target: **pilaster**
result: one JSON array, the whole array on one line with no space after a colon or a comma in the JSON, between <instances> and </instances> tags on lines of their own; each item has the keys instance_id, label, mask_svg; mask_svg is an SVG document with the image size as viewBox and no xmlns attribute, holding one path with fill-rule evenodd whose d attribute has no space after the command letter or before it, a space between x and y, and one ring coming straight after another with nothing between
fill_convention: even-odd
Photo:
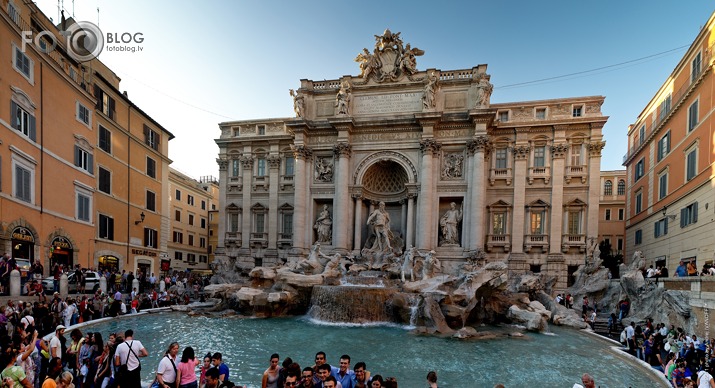
<instances>
[{"instance_id":1,"label":"pilaster","mask_svg":"<svg viewBox=\"0 0 715 388\"><path fill-rule=\"evenodd\" d=\"M441 144L433 139L429 138L420 141L420 146L422 154L422 160L420 172L420 182L421 180L419 199L419 217L420 221L417 225L417 232L418 248L430 250L435 248L436 242L435 210L438 204L435 204L436 198L436 187L434 178L435 174L433 161L435 157L441 150Z\"/></svg>"},{"instance_id":2,"label":"pilaster","mask_svg":"<svg viewBox=\"0 0 715 388\"><path fill-rule=\"evenodd\" d=\"M525 215L525 193L527 166L527 161L531 147L525 144L514 146L514 191L513 220L523 220L523 222L512 222L512 252L516 254L522 253L524 248L524 240L525 228L528 227L528 221Z\"/></svg>"},{"instance_id":3,"label":"pilaster","mask_svg":"<svg viewBox=\"0 0 715 388\"><path fill-rule=\"evenodd\" d=\"M241 158L241 162L243 170L243 186L242 207L244 213L242 219L242 244L241 246L243 250L250 248L250 238L252 230L251 223L253 217L250 210L252 206L251 202L252 196L252 190L253 164L254 160L252 156L246 155Z\"/></svg>"},{"instance_id":4,"label":"pilaster","mask_svg":"<svg viewBox=\"0 0 715 388\"><path fill-rule=\"evenodd\" d=\"M562 242L563 226L563 198L564 180L565 156L568 150L567 144L563 143L556 143L551 147L551 151L553 160L552 177L552 194L551 198L550 231L549 251L551 255L560 255Z\"/></svg>"},{"instance_id":5,"label":"pilaster","mask_svg":"<svg viewBox=\"0 0 715 388\"><path fill-rule=\"evenodd\" d=\"M293 242L293 246L297 253L302 254L304 249L311 245L309 240L306 245L304 230L306 227L306 196L307 186L305 176L310 175L310 171L306 166L312 154L312 149L301 145L295 145L293 150L295 161L295 176L294 211Z\"/></svg>"},{"instance_id":6,"label":"pilaster","mask_svg":"<svg viewBox=\"0 0 715 388\"><path fill-rule=\"evenodd\" d=\"M280 172L281 158L277 155L270 155L267 159L269 170L269 201L268 205L269 209L268 216L268 249L275 252L267 252L267 256L273 253L277 254L277 240L279 228L278 221L278 189Z\"/></svg>"}]
</instances>

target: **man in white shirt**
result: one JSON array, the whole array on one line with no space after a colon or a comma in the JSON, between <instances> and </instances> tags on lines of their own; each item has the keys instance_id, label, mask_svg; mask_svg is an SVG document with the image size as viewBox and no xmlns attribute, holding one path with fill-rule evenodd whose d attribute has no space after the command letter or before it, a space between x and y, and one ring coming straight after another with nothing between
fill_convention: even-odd
<instances>
[{"instance_id":1,"label":"man in white shirt","mask_svg":"<svg viewBox=\"0 0 715 388\"><path fill-rule=\"evenodd\" d=\"M628 346L630 352L634 354L636 350L636 346L634 339L635 326L635 322L631 322L630 326L626 327L625 332L626 330L626 338Z\"/></svg>"},{"instance_id":2,"label":"man in white shirt","mask_svg":"<svg viewBox=\"0 0 715 388\"><path fill-rule=\"evenodd\" d=\"M169 351L161 360L157 369L157 373L156 377L161 388L176 387L177 367L177 362L176 357L179 350L179 345L176 341L169 345Z\"/></svg>"},{"instance_id":3,"label":"man in white shirt","mask_svg":"<svg viewBox=\"0 0 715 388\"><path fill-rule=\"evenodd\" d=\"M140 378L141 364L138 357L146 357L148 353L141 343L133 339L133 330L130 329L125 332L125 338L124 342L118 345L115 353L114 364L121 370L123 365L126 365L126 370L119 378L119 386L124 387L137 387L141 386Z\"/></svg>"},{"instance_id":4,"label":"man in white shirt","mask_svg":"<svg viewBox=\"0 0 715 388\"><path fill-rule=\"evenodd\" d=\"M50 343L50 354L51 358L57 357L62 358L62 351L61 344L64 340L63 335L66 328L64 325L58 325L56 328L55 335L51 338Z\"/></svg>"}]
</instances>

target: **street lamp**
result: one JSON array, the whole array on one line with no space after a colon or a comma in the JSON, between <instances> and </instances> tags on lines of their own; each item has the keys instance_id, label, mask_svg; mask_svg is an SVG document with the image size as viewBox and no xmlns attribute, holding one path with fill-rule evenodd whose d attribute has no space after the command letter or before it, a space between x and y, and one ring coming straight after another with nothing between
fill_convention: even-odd
<instances>
[{"instance_id":1,"label":"street lamp","mask_svg":"<svg viewBox=\"0 0 715 388\"><path fill-rule=\"evenodd\" d=\"M135 221L135 225L137 225L143 222L145 218L145 213L144 215L143 210L140 215L140 220Z\"/></svg>"}]
</instances>

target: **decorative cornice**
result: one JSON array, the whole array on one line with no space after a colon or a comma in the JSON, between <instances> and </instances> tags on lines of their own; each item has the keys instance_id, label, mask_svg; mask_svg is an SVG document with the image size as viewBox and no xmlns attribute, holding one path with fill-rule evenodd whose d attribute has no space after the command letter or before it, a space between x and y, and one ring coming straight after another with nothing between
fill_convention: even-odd
<instances>
[{"instance_id":1,"label":"decorative cornice","mask_svg":"<svg viewBox=\"0 0 715 388\"><path fill-rule=\"evenodd\" d=\"M555 158L564 158L568 150L568 145L566 144L560 143L558 144L554 144L551 148L552 157Z\"/></svg>"},{"instance_id":2,"label":"decorative cornice","mask_svg":"<svg viewBox=\"0 0 715 388\"><path fill-rule=\"evenodd\" d=\"M527 127L517 127L516 126L515 131L517 134L522 133L528 133L531 131L531 127L529 126L525 126Z\"/></svg>"},{"instance_id":3,"label":"decorative cornice","mask_svg":"<svg viewBox=\"0 0 715 388\"><path fill-rule=\"evenodd\" d=\"M291 145L293 152L295 158L298 159L304 160L309 159L312 155L312 149L303 145Z\"/></svg>"},{"instance_id":4,"label":"decorative cornice","mask_svg":"<svg viewBox=\"0 0 715 388\"><path fill-rule=\"evenodd\" d=\"M352 153L352 149L351 145L345 142L339 142L333 147L333 151L336 158L338 158L338 159L342 157L346 158L350 158Z\"/></svg>"},{"instance_id":5,"label":"decorative cornice","mask_svg":"<svg viewBox=\"0 0 715 388\"><path fill-rule=\"evenodd\" d=\"M516 159L527 159L529 155L531 148L530 146L526 145L518 145L520 146L516 146L513 148L514 154Z\"/></svg>"},{"instance_id":6,"label":"decorative cornice","mask_svg":"<svg viewBox=\"0 0 715 388\"><path fill-rule=\"evenodd\" d=\"M424 139L420 141L420 150L425 154L429 152L433 154L437 154L441 149L442 145L438 142L433 139L427 138L429 139Z\"/></svg>"},{"instance_id":7,"label":"decorative cornice","mask_svg":"<svg viewBox=\"0 0 715 388\"><path fill-rule=\"evenodd\" d=\"M592 142L588 145L589 151L590 156L601 156L602 149L604 148L606 143L603 141L595 141L597 142Z\"/></svg>"}]
</instances>

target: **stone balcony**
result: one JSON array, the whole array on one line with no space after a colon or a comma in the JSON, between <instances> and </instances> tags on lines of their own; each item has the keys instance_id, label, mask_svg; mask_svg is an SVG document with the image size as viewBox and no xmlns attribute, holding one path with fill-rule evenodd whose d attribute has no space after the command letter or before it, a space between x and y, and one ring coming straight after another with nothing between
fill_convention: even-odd
<instances>
[{"instance_id":1,"label":"stone balcony","mask_svg":"<svg viewBox=\"0 0 715 388\"><path fill-rule=\"evenodd\" d=\"M240 176L230 176L232 177L228 177L228 179L227 188L229 192L236 191L242 191L243 182L242 181L242 177Z\"/></svg>"},{"instance_id":2,"label":"stone balcony","mask_svg":"<svg viewBox=\"0 0 715 388\"><path fill-rule=\"evenodd\" d=\"M291 233L279 233L278 238L278 245L283 247L287 247L292 246L292 242L293 234Z\"/></svg>"},{"instance_id":3,"label":"stone balcony","mask_svg":"<svg viewBox=\"0 0 715 388\"><path fill-rule=\"evenodd\" d=\"M581 253L586 252L586 236L582 234L567 234L563 235L562 242L562 252L566 253L572 248L578 248Z\"/></svg>"},{"instance_id":4,"label":"stone balcony","mask_svg":"<svg viewBox=\"0 0 715 388\"><path fill-rule=\"evenodd\" d=\"M262 232L264 233L258 232L252 232L250 235L250 245L253 247L257 245L259 245L263 247L263 248L267 248L268 244L268 238L267 240L268 233Z\"/></svg>"},{"instance_id":5,"label":"stone balcony","mask_svg":"<svg viewBox=\"0 0 715 388\"><path fill-rule=\"evenodd\" d=\"M540 167L529 167L528 176L528 182L531 186L535 179L543 179L545 184L548 184L550 180L550 167L546 166Z\"/></svg>"},{"instance_id":6,"label":"stone balcony","mask_svg":"<svg viewBox=\"0 0 715 388\"><path fill-rule=\"evenodd\" d=\"M582 184L586 184L588 176L588 170L587 166L567 166L566 168L565 181L568 185L572 179L580 179Z\"/></svg>"},{"instance_id":7,"label":"stone balcony","mask_svg":"<svg viewBox=\"0 0 715 388\"><path fill-rule=\"evenodd\" d=\"M511 185L513 177L512 168L494 168L490 170L490 185L494 185L497 180L505 180L507 185Z\"/></svg>"},{"instance_id":8,"label":"stone balcony","mask_svg":"<svg viewBox=\"0 0 715 388\"><path fill-rule=\"evenodd\" d=\"M240 247L242 243L242 233L240 232L226 232L225 236L224 243L227 246L233 246Z\"/></svg>"},{"instance_id":9,"label":"stone balcony","mask_svg":"<svg viewBox=\"0 0 715 388\"><path fill-rule=\"evenodd\" d=\"M269 189L269 177L267 176L255 176L253 177L252 178L252 190L254 191L261 190L268 191Z\"/></svg>"},{"instance_id":10,"label":"stone balcony","mask_svg":"<svg viewBox=\"0 0 715 388\"><path fill-rule=\"evenodd\" d=\"M494 248L502 248L506 252L510 252L511 243L509 234L500 234L496 235L492 234L487 236L487 240L486 247L487 252L492 252Z\"/></svg>"},{"instance_id":11,"label":"stone balcony","mask_svg":"<svg viewBox=\"0 0 715 388\"><path fill-rule=\"evenodd\" d=\"M526 253L531 253L532 248L540 248L543 253L547 253L549 249L549 236L544 234L531 234L529 235L525 235L524 240L524 249Z\"/></svg>"},{"instance_id":12,"label":"stone balcony","mask_svg":"<svg viewBox=\"0 0 715 388\"><path fill-rule=\"evenodd\" d=\"M294 179L294 175L282 175L280 179L280 190L283 191L287 188L291 189L295 187Z\"/></svg>"}]
</instances>

